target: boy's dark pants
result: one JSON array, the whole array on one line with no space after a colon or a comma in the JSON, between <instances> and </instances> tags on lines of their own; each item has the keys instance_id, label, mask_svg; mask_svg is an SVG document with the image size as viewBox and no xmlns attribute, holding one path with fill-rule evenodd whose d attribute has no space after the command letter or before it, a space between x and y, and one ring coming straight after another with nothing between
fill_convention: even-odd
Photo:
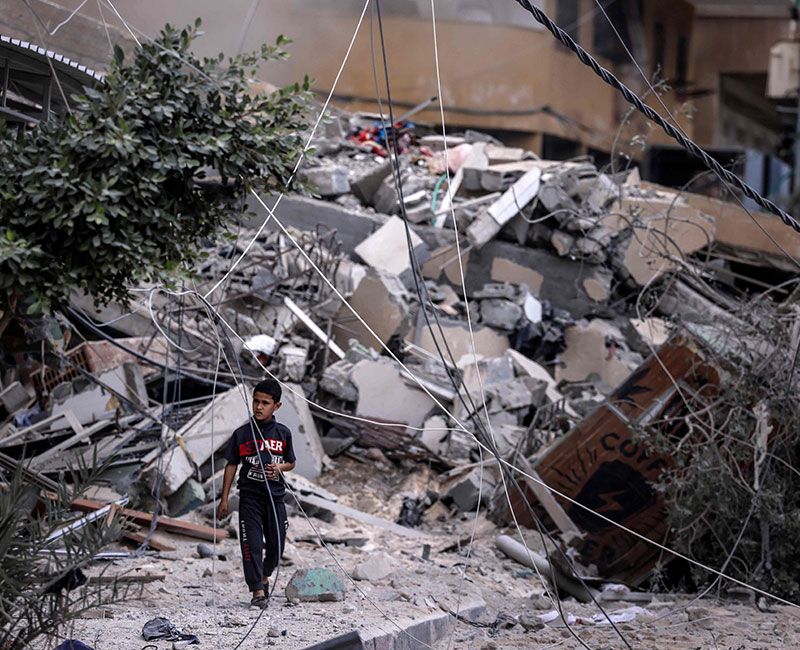
<instances>
[{"instance_id":1,"label":"boy's dark pants","mask_svg":"<svg viewBox=\"0 0 800 650\"><path fill-rule=\"evenodd\" d=\"M240 529L240 542L245 580L251 592L263 589L262 578L270 576L277 565L284 548L288 521L283 499L270 499L269 494L253 495L240 493L239 511Z\"/></svg>"}]
</instances>

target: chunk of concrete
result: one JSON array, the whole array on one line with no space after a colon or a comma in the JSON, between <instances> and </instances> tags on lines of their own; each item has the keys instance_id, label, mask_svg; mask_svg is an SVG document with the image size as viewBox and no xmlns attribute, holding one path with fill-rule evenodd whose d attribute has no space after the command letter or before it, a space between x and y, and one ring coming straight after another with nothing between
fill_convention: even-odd
<instances>
[{"instance_id":1,"label":"chunk of concrete","mask_svg":"<svg viewBox=\"0 0 800 650\"><path fill-rule=\"evenodd\" d=\"M200 466L228 442L234 429L248 421L250 404L250 396L243 387L237 387L217 395L213 402L208 404L178 431L183 441L183 447L176 446L171 454L171 461L163 468L164 476L161 486L161 493L167 496L181 488L186 480L195 474L194 465ZM142 461L147 473L155 480L157 461L161 451L157 449L149 453Z\"/></svg>"},{"instance_id":2,"label":"chunk of concrete","mask_svg":"<svg viewBox=\"0 0 800 650\"><path fill-rule=\"evenodd\" d=\"M305 375L307 360L307 350L298 346L288 345L283 345L279 351L279 372L282 378L292 381L297 382L301 381Z\"/></svg>"},{"instance_id":3,"label":"chunk of concrete","mask_svg":"<svg viewBox=\"0 0 800 650\"><path fill-rule=\"evenodd\" d=\"M313 418L306 400L301 397L304 393L302 388L299 384L286 383L282 398L282 406L276 413L276 420L288 427L292 433L292 439L297 462L294 472L306 478L313 479L321 474L325 453Z\"/></svg>"},{"instance_id":4,"label":"chunk of concrete","mask_svg":"<svg viewBox=\"0 0 800 650\"><path fill-rule=\"evenodd\" d=\"M191 477L183 483L180 488L167 497L167 504L170 517L180 517L205 504L205 492L201 484Z\"/></svg>"},{"instance_id":5,"label":"chunk of concrete","mask_svg":"<svg viewBox=\"0 0 800 650\"><path fill-rule=\"evenodd\" d=\"M354 364L345 359L337 362L327 367L323 372L319 387L340 399L345 401L354 402L358 400L358 389L352 381L351 376Z\"/></svg>"},{"instance_id":6,"label":"chunk of concrete","mask_svg":"<svg viewBox=\"0 0 800 650\"><path fill-rule=\"evenodd\" d=\"M348 302L353 309L360 315L375 333L381 342L386 343L394 335L404 336L410 327L409 309L406 289L397 276L370 269L360 283ZM343 304L338 310L333 327L333 337L337 344L347 350L351 338L368 348L381 349L380 344L361 322L357 320L349 308Z\"/></svg>"},{"instance_id":7,"label":"chunk of concrete","mask_svg":"<svg viewBox=\"0 0 800 650\"><path fill-rule=\"evenodd\" d=\"M494 328L511 331L515 329L517 323L523 315L523 309L517 304L509 300L501 299L486 299L481 302L480 308L481 320L484 324Z\"/></svg>"},{"instance_id":8,"label":"chunk of concrete","mask_svg":"<svg viewBox=\"0 0 800 650\"><path fill-rule=\"evenodd\" d=\"M555 369L555 378L557 382L566 381L574 382L588 380L592 375L596 375L610 388L614 388L628 377L632 370L616 356L614 348L607 345L606 333L601 328L588 324L567 327L565 331L566 348L559 356L559 362Z\"/></svg>"},{"instance_id":9,"label":"chunk of concrete","mask_svg":"<svg viewBox=\"0 0 800 650\"><path fill-rule=\"evenodd\" d=\"M555 249L559 256L565 256L569 254L575 243L575 238L568 233L560 230L554 230L550 240L553 247Z\"/></svg>"},{"instance_id":10,"label":"chunk of concrete","mask_svg":"<svg viewBox=\"0 0 800 650\"><path fill-rule=\"evenodd\" d=\"M419 440L429 451L440 456L445 456L448 448L448 438L450 433L447 429L447 420L441 416L433 416L425 421L423 425L424 429L419 436Z\"/></svg>"},{"instance_id":11,"label":"chunk of concrete","mask_svg":"<svg viewBox=\"0 0 800 650\"><path fill-rule=\"evenodd\" d=\"M325 197L349 193L351 188L348 178L348 169L342 166L326 164L306 169L301 172L301 176L315 187L316 192Z\"/></svg>"},{"instance_id":12,"label":"chunk of concrete","mask_svg":"<svg viewBox=\"0 0 800 650\"><path fill-rule=\"evenodd\" d=\"M483 503L489 501L492 485L487 471L483 470L483 488L481 488L481 468L476 468L465 474L454 478L444 489L444 497L450 500L462 511L468 512L473 510L477 507L479 500Z\"/></svg>"},{"instance_id":13,"label":"chunk of concrete","mask_svg":"<svg viewBox=\"0 0 800 650\"><path fill-rule=\"evenodd\" d=\"M333 570L322 568L296 570L285 589L286 598L290 602L324 602L328 601L339 602L345 600L345 585Z\"/></svg>"},{"instance_id":14,"label":"chunk of concrete","mask_svg":"<svg viewBox=\"0 0 800 650\"><path fill-rule=\"evenodd\" d=\"M379 553L370 556L368 559L356 565L351 574L354 580L375 582L382 580L387 577L394 571L395 565L394 560L385 553Z\"/></svg>"},{"instance_id":15,"label":"chunk of concrete","mask_svg":"<svg viewBox=\"0 0 800 650\"><path fill-rule=\"evenodd\" d=\"M31 396L20 382L16 381L8 385L0 394L0 400L8 413L12 414L24 407L30 402Z\"/></svg>"},{"instance_id":16,"label":"chunk of concrete","mask_svg":"<svg viewBox=\"0 0 800 650\"><path fill-rule=\"evenodd\" d=\"M366 264L375 269L399 276L402 282L408 287L413 284L413 273L408 251L408 242L404 221L398 217L393 216L388 219L386 223L364 240L356 247L355 252ZM420 264L427 260L429 252L422 239L411 230L410 234L411 244Z\"/></svg>"},{"instance_id":17,"label":"chunk of concrete","mask_svg":"<svg viewBox=\"0 0 800 650\"><path fill-rule=\"evenodd\" d=\"M349 181L352 193L361 200L364 205L373 205L373 200L374 196L381 184L391 173L392 165L392 161L387 158L384 162L367 166L355 171L351 171L351 175Z\"/></svg>"},{"instance_id":18,"label":"chunk of concrete","mask_svg":"<svg viewBox=\"0 0 800 650\"><path fill-rule=\"evenodd\" d=\"M488 156L486 153L486 143L481 142L474 143L470 152L461 167L463 174L462 186L469 191L482 191L481 179L483 171L487 169L489 162Z\"/></svg>"},{"instance_id":19,"label":"chunk of concrete","mask_svg":"<svg viewBox=\"0 0 800 650\"><path fill-rule=\"evenodd\" d=\"M420 427L435 404L432 398L420 389L410 386L403 380L399 370L393 361L384 357L377 360L366 360L358 362L352 371L351 378L358 390L358 400L355 414L365 417L371 417L389 422L403 423L416 427Z\"/></svg>"},{"instance_id":20,"label":"chunk of concrete","mask_svg":"<svg viewBox=\"0 0 800 650\"><path fill-rule=\"evenodd\" d=\"M599 303L604 302L610 297L612 288L613 278L613 274L604 269L597 269L591 276L584 278L582 284L586 295L594 301Z\"/></svg>"},{"instance_id":21,"label":"chunk of concrete","mask_svg":"<svg viewBox=\"0 0 800 650\"><path fill-rule=\"evenodd\" d=\"M487 397L492 397L492 409L512 410L534 406L542 406L545 400L546 382L530 377L521 377L487 387Z\"/></svg>"},{"instance_id":22,"label":"chunk of concrete","mask_svg":"<svg viewBox=\"0 0 800 650\"><path fill-rule=\"evenodd\" d=\"M499 357L510 347L508 337L501 334L488 327L473 327L475 347L474 353L481 358L488 358ZM467 324L461 321L448 321L444 319L440 319L444 335L458 365L463 356L473 354L472 342ZM416 344L434 355L438 354L429 330L424 325L419 334L419 340ZM414 337L408 337L411 342L415 341Z\"/></svg>"}]
</instances>

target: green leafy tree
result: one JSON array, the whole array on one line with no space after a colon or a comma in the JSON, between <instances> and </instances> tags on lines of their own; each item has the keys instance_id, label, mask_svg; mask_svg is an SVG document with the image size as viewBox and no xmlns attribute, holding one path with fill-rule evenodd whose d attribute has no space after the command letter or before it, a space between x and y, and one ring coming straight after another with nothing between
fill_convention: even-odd
<instances>
[{"instance_id":1,"label":"green leafy tree","mask_svg":"<svg viewBox=\"0 0 800 650\"><path fill-rule=\"evenodd\" d=\"M302 140L309 98L308 79L267 94L254 92L252 78L259 63L284 59L287 40L280 36L275 46L263 45L260 51L226 60L223 55L200 60L189 51L200 22L179 32L167 24L155 42L136 48L129 63L118 46L103 83L79 96L71 117L51 120L17 138L0 123L0 309L4 310L0 334L15 311L50 310L67 301L72 289L80 289L102 303L129 300L129 287L146 281L163 282L178 269L187 269L200 257L203 243L224 231L234 212L231 200L252 188L279 192L286 189Z\"/></svg>"}]
</instances>

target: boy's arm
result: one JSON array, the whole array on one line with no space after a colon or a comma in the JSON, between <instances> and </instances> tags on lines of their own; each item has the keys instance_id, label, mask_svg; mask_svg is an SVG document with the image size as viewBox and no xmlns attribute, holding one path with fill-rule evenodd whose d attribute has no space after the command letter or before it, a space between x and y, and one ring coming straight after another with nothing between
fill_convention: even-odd
<instances>
[{"instance_id":1,"label":"boy's arm","mask_svg":"<svg viewBox=\"0 0 800 650\"><path fill-rule=\"evenodd\" d=\"M224 519L228 514L228 500L229 492L233 482L238 465L227 463L224 471L222 491L221 497L217 512L218 519Z\"/></svg>"},{"instance_id":2,"label":"boy's arm","mask_svg":"<svg viewBox=\"0 0 800 650\"><path fill-rule=\"evenodd\" d=\"M296 465L295 461L291 462L273 463L266 467L267 477L271 480L277 480L282 473L290 471L294 469Z\"/></svg>"}]
</instances>

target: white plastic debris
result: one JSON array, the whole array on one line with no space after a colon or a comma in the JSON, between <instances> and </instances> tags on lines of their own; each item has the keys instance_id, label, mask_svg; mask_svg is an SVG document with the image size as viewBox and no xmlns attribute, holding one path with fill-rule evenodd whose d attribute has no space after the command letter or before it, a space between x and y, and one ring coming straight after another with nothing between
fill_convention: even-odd
<instances>
[{"instance_id":1,"label":"white plastic debris","mask_svg":"<svg viewBox=\"0 0 800 650\"><path fill-rule=\"evenodd\" d=\"M251 337L245 341L244 347L249 350L256 353L261 353L269 356L273 354L277 348L278 344L277 340L271 336L262 334Z\"/></svg>"}]
</instances>

